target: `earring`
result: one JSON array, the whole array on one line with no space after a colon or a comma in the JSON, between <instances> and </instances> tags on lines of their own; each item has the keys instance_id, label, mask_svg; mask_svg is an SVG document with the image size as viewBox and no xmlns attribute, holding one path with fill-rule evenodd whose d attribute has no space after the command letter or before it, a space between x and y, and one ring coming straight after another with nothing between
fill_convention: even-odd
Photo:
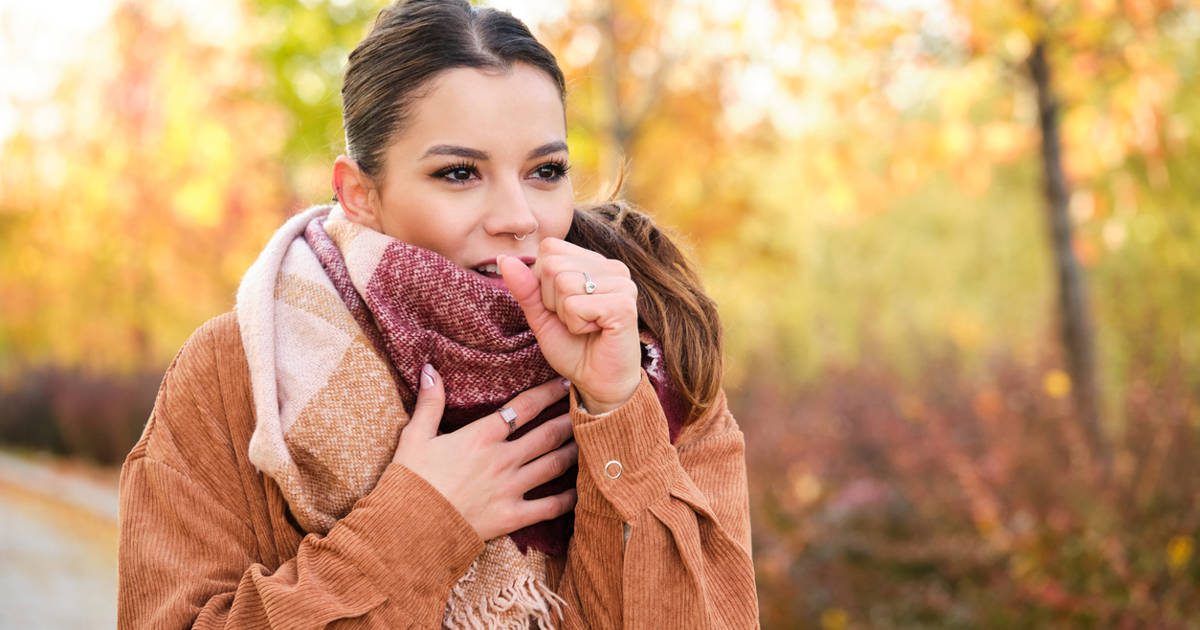
<instances>
[{"instance_id":1,"label":"earring","mask_svg":"<svg viewBox=\"0 0 1200 630\"><path fill-rule=\"evenodd\" d=\"M536 232L539 226L535 225L534 229L527 233L519 236L515 233L513 233L513 238L518 241L522 241L528 236Z\"/></svg>"}]
</instances>

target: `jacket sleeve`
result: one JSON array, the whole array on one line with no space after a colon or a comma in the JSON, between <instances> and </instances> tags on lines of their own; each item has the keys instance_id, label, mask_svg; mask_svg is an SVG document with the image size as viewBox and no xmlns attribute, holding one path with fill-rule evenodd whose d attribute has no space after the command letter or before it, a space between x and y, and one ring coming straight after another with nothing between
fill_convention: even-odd
<instances>
[{"instance_id":1,"label":"jacket sleeve","mask_svg":"<svg viewBox=\"0 0 1200 630\"><path fill-rule=\"evenodd\" d=\"M684 428L674 446L669 440L667 422L653 389L643 371L641 383L630 401L605 415L591 415L580 409L574 389L571 394L571 409L579 451L575 529L559 591L568 604L567 627L623 628L758 628L758 606L751 550L749 507L743 435L728 410L723 392L708 414Z\"/></svg>"},{"instance_id":2,"label":"jacket sleeve","mask_svg":"<svg viewBox=\"0 0 1200 630\"><path fill-rule=\"evenodd\" d=\"M451 586L483 549L483 542L455 508L425 480L401 465L389 464L375 488L325 535L309 534L300 541L296 556L279 564L263 558L277 558L269 528L255 522L258 511L251 509L245 485L263 482L239 473L239 461L221 417L223 407L214 358L201 343L189 342L167 373L147 427L123 466L120 484L120 516L118 618L120 628L319 628L344 619L359 627L438 628Z\"/></svg>"}]
</instances>

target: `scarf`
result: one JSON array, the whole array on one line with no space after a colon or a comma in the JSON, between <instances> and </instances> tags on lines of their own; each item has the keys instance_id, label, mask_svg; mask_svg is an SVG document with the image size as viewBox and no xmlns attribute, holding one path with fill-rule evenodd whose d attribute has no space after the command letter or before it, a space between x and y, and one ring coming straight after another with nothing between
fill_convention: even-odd
<instances>
[{"instance_id":1,"label":"scarf","mask_svg":"<svg viewBox=\"0 0 1200 630\"><path fill-rule=\"evenodd\" d=\"M325 533L374 487L392 457L400 434L414 408L422 364L434 364L445 384L446 406L438 433L451 432L494 412L518 393L558 376L545 360L518 304L508 291L432 251L400 241L349 221L339 205L313 207L295 216L279 228L244 277L237 293L237 316L250 369L256 424L249 446L251 462L279 486L297 523L307 532ZM485 548L452 588L442 620L445 628L503 628L554 627L565 603L550 587L561 575L574 520L570 512L485 542ZM668 379L657 340L642 333L642 363L667 415L672 443L682 426L681 400ZM561 476L525 493L526 500L547 496L574 487L578 467L573 466ZM565 398L510 435L510 441L568 410Z\"/></svg>"}]
</instances>

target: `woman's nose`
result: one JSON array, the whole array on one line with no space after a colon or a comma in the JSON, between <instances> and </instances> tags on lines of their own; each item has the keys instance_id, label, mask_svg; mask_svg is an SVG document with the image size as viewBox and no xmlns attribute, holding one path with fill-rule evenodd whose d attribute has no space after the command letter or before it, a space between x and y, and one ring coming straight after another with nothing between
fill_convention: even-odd
<instances>
[{"instance_id":1,"label":"woman's nose","mask_svg":"<svg viewBox=\"0 0 1200 630\"><path fill-rule=\"evenodd\" d=\"M507 234L522 236L530 233L538 227L538 222L526 192L519 182L506 182L496 186L492 196L486 228L489 233L494 235Z\"/></svg>"}]
</instances>

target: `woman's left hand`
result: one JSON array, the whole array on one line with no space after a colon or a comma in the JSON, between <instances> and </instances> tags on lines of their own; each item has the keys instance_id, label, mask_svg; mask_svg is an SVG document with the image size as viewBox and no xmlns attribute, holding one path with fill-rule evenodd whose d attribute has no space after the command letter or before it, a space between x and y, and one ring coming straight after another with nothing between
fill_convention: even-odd
<instances>
[{"instance_id":1,"label":"woman's left hand","mask_svg":"<svg viewBox=\"0 0 1200 630\"><path fill-rule=\"evenodd\" d=\"M506 285L521 307L548 363L560 374L571 380L581 395L583 404L589 413L603 413L619 406L630 398L640 381L640 349L636 300L637 289L625 264L560 239L546 238L540 242L537 260L531 268L512 256L499 257L498 265ZM590 295L584 287L588 276L594 284L594 290Z\"/></svg>"}]
</instances>

